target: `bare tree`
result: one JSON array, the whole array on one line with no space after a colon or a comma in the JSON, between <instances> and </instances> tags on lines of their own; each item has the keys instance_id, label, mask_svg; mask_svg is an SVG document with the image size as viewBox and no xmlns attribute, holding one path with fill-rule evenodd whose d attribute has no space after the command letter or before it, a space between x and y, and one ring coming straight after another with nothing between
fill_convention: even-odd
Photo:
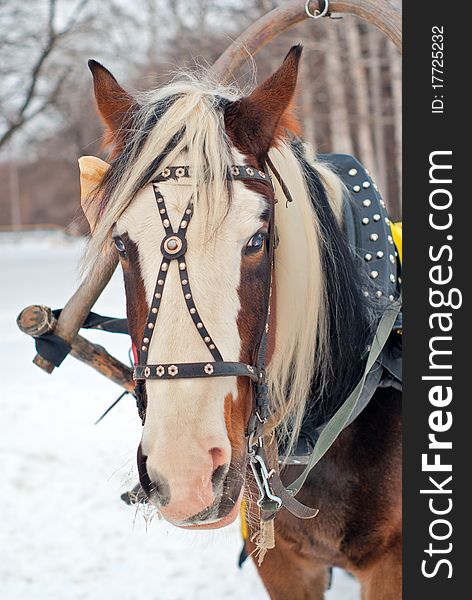
<instances>
[{"instance_id":1,"label":"bare tree","mask_svg":"<svg viewBox=\"0 0 472 600\"><path fill-rule=\"evenodd\" d=\"M369 114L369 89L365 63L362 53L360 34L357 21L352 18L345 18L344 23L347 45L347 53L350 73L352 80L352 92L354 108L356 115L355 131L357 132L357 141L360 155L359 158L376 176L377 166L372 137L371 121Z\"/></svg>"},{"instance_id":2,"label":"bare tree","mask_svg":"<svg viewBox=\"0 0 472 600\"><path fill-rule=\"evenodd\" d=\"M326 79L330 101L330 109L329 116L330 120L331 142L333 149L337 152L342 152L352 154L353 148L349 124L349 115L346 102L346 96L344 84L343 67L341 60L341 49L338 31L336 26L332 23L326 30L328 46L325 54L326 74Z\"/></svg>"},{"instance_id":3,"label":"bare tree","mask_svg":"<svg viewBox=\"0 0 472 600\"><path fill-rule=\"evenodd\" d=\"M48 58L53 54L60 44L79 23L82 12L90 0L80 0L76 5L72 13L63 27L58 28L56 24L57 0L49 0L44 39L42 40L38 49L36 58L31 65L26 86L22 97L11 112L3 105L3 130L0 134L0 148L5 145L20 128L40 114L44 112L47 107L56 102L67 75L68 69L64 68L55 75L54 80L47 88L45 92L40 91L43 76Z\"/></svg>"}]
</instances>

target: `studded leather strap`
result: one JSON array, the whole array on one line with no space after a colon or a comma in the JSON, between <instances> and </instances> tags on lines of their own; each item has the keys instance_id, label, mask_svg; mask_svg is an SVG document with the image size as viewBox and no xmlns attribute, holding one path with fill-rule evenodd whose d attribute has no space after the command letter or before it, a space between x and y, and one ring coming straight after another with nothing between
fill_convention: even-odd
<instances>
[{"instance_id":1,"label":"studded leather strap","mask_svg":"<svg viewBox=\"0 0 472 600\"><path fill-rule=\"evenodd\" d=\"M152 183L157 207L165 233L161 246L162 258L147 320L138 355L139 359L134 371L134 378L137 382L136 393L141 417L144 423L145 412L144 391L144 382L148 379L168 379L235 376L246 376L253 380L256 387L255 396L260 398L264 391L264 402L257 403L259 414L267 418L268 406L267 387L259 389L265 376L264 368L267 339L268 321L270 313L270 296L267 307L267 323L259 345L256 366L236 362L224 361L222 355L200 316L194 301L190 285L187 264L185 258L187 247L186 232L193 214L193 202L189 202L175 232L172 228L164 198L158 183L171 179L190 177L190 169L187 165L165 168ZM188 311L196 329L214 360L206 363L176 363L148 364L148 357L151 340L156 324L168 271L173 260L177 263L182 291ZM228 173L228 178L239 180L257 180L273 188L269 175L265 172L251 167L233 165ZM271 227L270 258L272 264L273 227Z\"/></svg>"}]
</instances>

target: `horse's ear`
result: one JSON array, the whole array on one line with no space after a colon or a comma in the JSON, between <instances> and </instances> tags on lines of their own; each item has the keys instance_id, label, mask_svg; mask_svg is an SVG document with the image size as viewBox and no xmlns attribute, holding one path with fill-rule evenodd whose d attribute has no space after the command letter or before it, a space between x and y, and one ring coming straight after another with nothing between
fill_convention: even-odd
<instances>
[{"instance_id":1,"label":"horse's ear","mask_svg":"<svg viewBox=\"0 0 472 600\"><path fill-rule=\"evenodd\" d=\"M296 45L291 48L278 70L269 77L248 96L229 104L225 111L225 122L229 133L243 150L250 152L257 157L262 156L286 134L286 129L299 134L300 128L299 123L293 113L293 101L297 80L298 68L302 50L302 45Z\"/></svg>"},{"instance_id":2,"label":"horse's ear","mask_svg":"<svg viewBox=\"0 0 472 600\"><path fill-rule=\"evenodd\" d=\"M112 143L115 147L115 152L119 151L124 141L125 133L131 119L138 106L134 98L123 89L118 83L114 76L103 66L95 60L89 60L88 65L92 73L94 85L94 92L99 114L107 129L105 137L105 143Z\"/></svg>"}]
</instances>

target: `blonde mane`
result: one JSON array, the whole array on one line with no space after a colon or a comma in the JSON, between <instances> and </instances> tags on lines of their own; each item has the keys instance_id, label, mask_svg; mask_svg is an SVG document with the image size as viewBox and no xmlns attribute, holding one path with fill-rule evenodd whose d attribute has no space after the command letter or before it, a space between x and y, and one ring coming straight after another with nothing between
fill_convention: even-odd
<instances>
[{"instance_id":1,"label":"blonde mane","mask_svg":"<svg viewBox=\"0 0 472 600\"><path fill-rule=\"evenodd\" d=\"M272 425L277 431L277 438L290 449L297 439L310 395L310 389L316 371L322 387L331 368L328 338L328 320L326 290L321 258L321 247L323 236L306 184L305 178L300 165L291 148L283 143L270 151L269 156L279 172L294 199L293 203L287 203L283 192L275 178L276 196L279 201L276 206L276 220L280 241L275 258L276 314L276 339L275 350L268 369L271 406L274 415ZM323 164L313 160L314 154L308 146L304 156L316 169L323 179L332 210L337 218L341 220L342 186L340 179Z\"/></svg>"},{"instance_id":2,"label":"blonde mane","mask_svg":"<svg viewBox=\"0 0 472 600\"><path fill-rule=\"evenodd\" d=\"M232 163L231 149L224 127L223 112L220 107L221 99L235 100L241 96L239 89L218 87L212 82L188 78L140 97L141 107L133 123L134 134L123 152L124 159L119 157L112 164L107 184L96 193L106 196L85 256L86 265L99 262L105 263L112 251L111 231L114 224L130 204L139 189L166 167L175 164L176 158L184 154L193 174L194 210L204 210L207 216L208 238L215 232L227 213L231 199L225 174ZM315 374L322 383L331 371L328 338L329 321L321 256L322 233L300 164L287 141L270 150L270 158L282 176L294 199L293 203L286 206L284 194L275 180L277 203L276 219L280 240L275 257L276 313L276 342L268 373L272 413L271 430L290 447L296 441L310 394L310 388ZM315 166L321 176L334 214L341 219L341 183L337 176L319 162ZM162 114L156 119L156 107L160 107ZM155 158L159 156L164 158L157 164Z\"/></svg>"}]
</instances>

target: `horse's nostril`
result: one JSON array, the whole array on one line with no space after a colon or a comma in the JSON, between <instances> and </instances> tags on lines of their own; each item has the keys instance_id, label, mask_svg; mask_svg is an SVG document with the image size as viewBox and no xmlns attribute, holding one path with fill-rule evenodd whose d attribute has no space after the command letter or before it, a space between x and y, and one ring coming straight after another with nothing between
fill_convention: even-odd
<instances>
[{"instance_id":1,"label":"horse's nostril","mask_svg":"<svg viewBox=\"0 0 472 600\"><path fill-rule=\"evenodd\" d=\"M222 484L226 475L228 467L228 460L226 454L224 450L220 448L215 447L208 450L212 458L213 466L212 477L211 479L213 491L215 494Z\"/></svg>"},{"instance_id":2,"label":"horse's nostril","mask_svg":"<svg viewBox=\"0 0 472 600\"><path fill-rule=\"evenodd\" d=\"M224 464L228 462L226 458L226 453L222 448L214 447L209 450L209 454L211 455L213 464L213 472L219 467Z\"/></svg>"},{"instance_id":3,"label":"horse's nostril","mask_svg":"<svg viewBox=\"0 0 472 600\"><path fill-rule=\"evenodd\" d=\"M138 469L141 486L148 497L158 501L161 506L166 506L170 500L170 488L165 478L157 474L153 473L153 481L149 476L146 464L147 456L143 455L140 446L138 448Z\"/></svg>"},{"instance_id":4,"label":"horse's nostril","mask_svg":"<svg viewBox=\"0 0 472 600\"><path fill-rule=\"evenodd\" d=\"M216 494L221 486L225 478L227 471L227 464L224 464L217 467L213 472L211 480L212 484L213 493Z\"/></svg>"}]
</instances>

